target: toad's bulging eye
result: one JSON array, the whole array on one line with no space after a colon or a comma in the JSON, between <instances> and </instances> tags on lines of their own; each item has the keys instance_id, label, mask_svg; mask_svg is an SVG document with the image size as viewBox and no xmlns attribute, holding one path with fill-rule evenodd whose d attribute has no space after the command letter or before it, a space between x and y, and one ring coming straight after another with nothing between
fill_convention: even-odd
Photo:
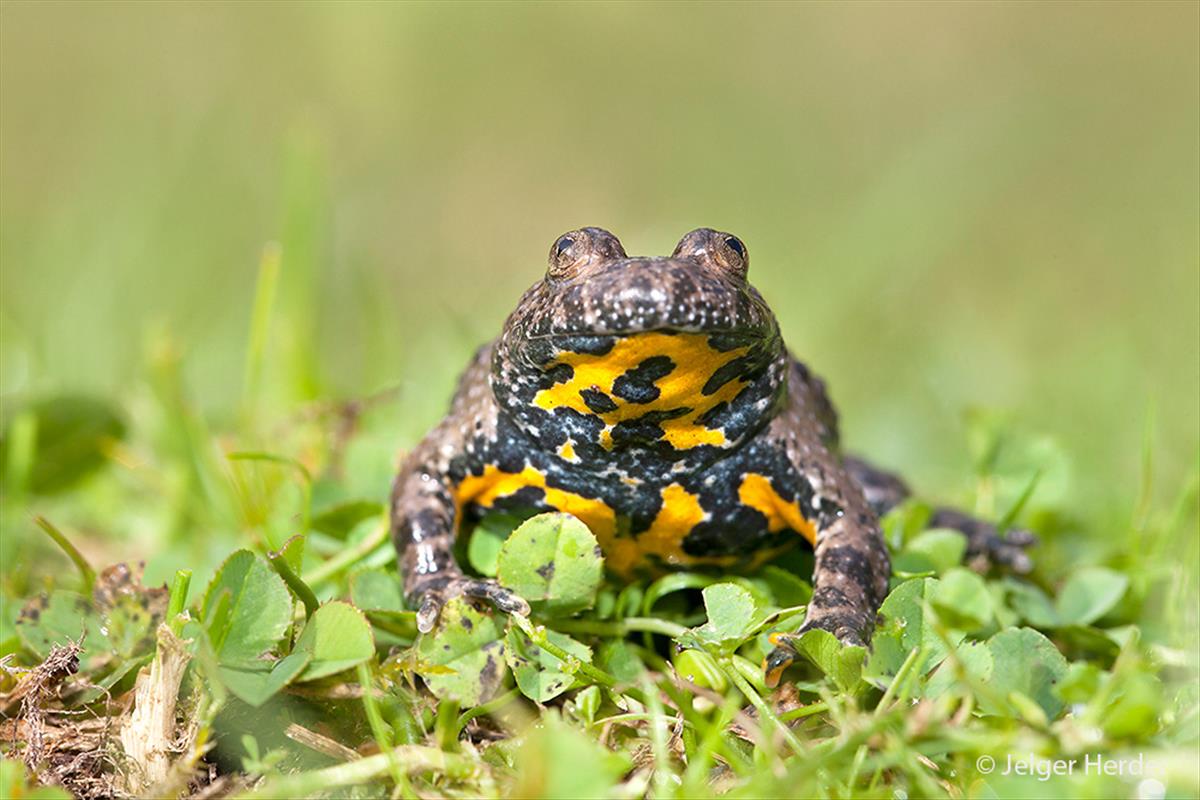
<instances>
[{"instance_id":1,"label":"toad's bulging eye","mask_svg":"<svg viewBox=\"0 0 1200 800\"><path fill-rule=\"evenodd\" d=\"M674 250L673 257L692 259L732 274L743 279L748 271L748 253L744 244L738 237L711 229L701 228L690 232L683 237Z\"/></svg>"},{"instance_id":2,"label":"toad's bulging eye","mask_svg":"<svg viewBox=\"0 0 1200 800\"><path fill-rule=\"evenodd\" d=\"M727 234L723 236L724 249L717 259L725 268L744 275L748 270L748 254L744 244L738 237Z\"/></svg>"},{"instance_id":3,"label":"toad's bulging eye","mask_svg":"<svg viewBox=\"0 0 1200 800\"><path fill-rule=\"evenodd\" d=\"M617 238L604 229L591 227L572 231L562 235L555 241L550 250L548 262L548 276L552 279L558 280L571 277L583 266L590 262L624 258L626 254Z\"/></svg>"},{"instance_id":4,"label":"toad's bulging eye","mask_svg":"<svg viewBox=\"0 0 1200 800\"><path fill-rule=\"evenodd\" d=\"M737 237L729 236L725 240L725 244L736 253L738 257L744 260L746 257L746 252L743 244Z\"/></svg>"},{"instance_id":5,"label":"toad's bulging eye","mask_svg":"<svg viewBox=\"0 0 1200 800\"><path fill-rule=\"evenodd\" d=\"M554 278L560 278L568 276L582 259L579 250L584 249L577 246L576 238L568 234L559 237L551 247L548 266L548 274Z\"/></svg>"}]
</instances>

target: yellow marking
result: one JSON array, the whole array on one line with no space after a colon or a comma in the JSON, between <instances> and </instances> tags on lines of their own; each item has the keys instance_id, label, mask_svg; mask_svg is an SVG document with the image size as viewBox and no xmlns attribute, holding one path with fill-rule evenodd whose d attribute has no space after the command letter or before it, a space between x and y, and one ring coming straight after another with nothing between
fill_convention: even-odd
<instances>
[{"instance_id":1,"label":"yellow marking","mask_svg":"<svg viewBox=\"0 0 1200 800\"><path fill-rule=\"evenodd\" d=\"M798 501L787 502L775 491L768 478L755 473L745 474L738 491L739 500L745 505L760 511L767 519L769 532L777 532L789 528L798 532L811 543L815 545L816 535L814 523L805 518L800 510Z\"/></svg>"},{"instance_id":2,"label":"yellow marking","mask_svg":"<svg viewBox=\"0 0 1200 800\"><path fill-rule=\"evenodd\" d=\"M688 492L678 484L674 483L661 490L662 505L650 527L636 538L617 539L609 547L602 543L607 555L611 546L612 553L606 556L610 569L620 574L627 574L650 554L658 556L663 562L673 565L693 563L699 560L685 553L682 548L683 540L694 527L705 519L707 515L696 496Z\"/></svg>"},{"instance_id":3,"label":"yellow marking","mask_svg":"<svg viewBox=\"0 0 1200 800\"><path fill-rule=\"evenodd\" d=\"M605 424L598 443L607 450L613 448L611 429L621 422L639 418L648 412L687 409L687 413L659 423L664 432L663 438L677 449L688 449L702 444L725 445L726 439L723 429L709 429L697 420L720 403L731 401L747 383L741 378L728 381L711 395L703 395L702 389L717 370L746 353L750 348L742 347L723 352L711 348L706 334L673 334L650 332L620 338L608 353L602 355L568 352L559 353L555 363L571 365L574 373L570 379L538 392L533 401L538 407L551 411L562 406L590 416L598 416ZM667 356L675 366L671 373L655 381L660 396L648 403L632 403L614 394L613 385L617 379L646 360L656 356ZM586 405L581 392L594 388L607 394L617 406L615 410L597 414Z\"/></svg>"},{"instance_id":4,"label":"yellow marking","mask_svg":"<svg viewBox=\"0 0 1200 800\"><path fill-rule=\"evenodd\" d=\"M574 448L574 443L572 439L568 438L558 449L558 454L560 458L573 463L578 461Z\"/></svg>"},{"instance_id":5,"label":"yellow marking","mask_svg":"<svg viewBox=\"0 0 1200 800\"><path fill-rule=\"evenodd\" d=\"M560 511L574 515L587 525L597 537L603 546L606 539L611 540L615 535L615 511L602 501L585 497L574 493L547 486L545 474L527 465L520 473L505 472L492 465L487 465L481 476L469 476L456 488L455 499L459 508L469 503L475 503L484 507L492 507L497 499L510 496L529 485L543 489L546 503Z\"/></svg>"}]
</instances>

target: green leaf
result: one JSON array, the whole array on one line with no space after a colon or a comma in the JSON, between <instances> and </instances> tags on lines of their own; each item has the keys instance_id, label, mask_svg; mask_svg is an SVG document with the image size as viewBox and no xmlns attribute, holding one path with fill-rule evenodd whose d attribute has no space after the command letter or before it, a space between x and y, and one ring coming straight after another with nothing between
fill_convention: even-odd
<instances>
[{"instance_id":1,"label":"green leaf","mask_svg":"<svg viewBox=\"0 0 1200 800\"><path fill-rule=\"evenodd\" d=\"M654 606L658 600L667 595L679 591L693 589L702 589L715 583L718 579L711 575L684 571L671 573L657 579L647 587L642 603L642 613L648 615L652 613Z\"/></svg>"},{"instance_id":2,"label":"green leaf","mask_svg":"<svg viewBox=\"0 0 1200 800\"><path fill-rule=\"evenodd\" d=\"M647 668L633 647L627 642L622 639L611 639L602 644L597 654L597 660L600 667L620 681L630 683L637 681Z\"/></svg>"},{"instance_id":3,"label":"green leaf","mask_svg":"<svg viewBox=\"0 0 1200 800\"><path fill-rule=\"evenodd\" d=\"M524 523L505 541L499 557L497 574L501 583L529 601L535 609L550 615L565 615L590 607L593 603L602 578L603 564L602 554L594 535L581 521L567 514L552 513L535 516Z\"/></svg>"},{"instance_id":4,"label":"green leaf","mask_svg":"<svg viewBox=\"0 0 1200 800\"><path fill-rule=\"evenodd\" d=\"M830 632L819 629L811 629L790 640L797 651L807 656L815 664L844 692L851 692L859 685L862 674L862 670L867 651L865 647L844 645Z\"/></svg>"},{"instance_id":5,"label":"green leaf","mask_svg":"<svg viewBox=\"0 0 1200 800\"><path fill-rule=\"evenodd\" d=\"M879 521L889 547L894 551L901 551L904 544L911 541L928 529L928 524L933 512L930 506L922 502L910 498L888 512Z\"/></svg>"},{"instance_id":6,"label":"green leaf","mask_svg":"<svg viewBox=\"0 0 1200 800\"><path fill-rule=\"evenodd\" d=\"M955 567L943 575L931 599L941 618L953 627L969 632L975 632L990 625L994 618L991 595L983 579L975 573L962 567Z\"/></svg>"},{"instance_id":7,"label":"green leaf","mask_svg":"<svg viewBox=\"0 0 1200 800\"><path fill-rule=\"evenodd\" d=\"M1104 672L1097 666L1088 662L1075 662L1070 664L1066 674L1056 687L1055 691L1062 700L1068 704L1086 703L1096 696L1105 677Z\"/></svg>"},{"instance_id":8,"label":"green leaf","mask_svg":"<svg viewBox=\"0 0 1200 800\"><path fill-rule=\"evenodd\" d=\"M708 621L689 632L699 644L712 646L722 651L731 651L754 630L761 621L763 616L749 591L733 583L720 583L706 587L702 593Z\"/></svg>"},{"instance_id":9,"label":"green leaf","mask_svg":"<svg viewBox=\"0 0 1200 800\"><path fill-rule=\"evenodd\" d=\"M811 584L796 575L792 572L773 565L766 565L752 580L764 587L773 604L780 608L788 608L807 605L811 601L812 593Z\"/></svg>"},{"instance_id":10,"label":"green leaf","mask_svg":"<svg viewBox=\"0 0 1200 800\"><path fill-rule=\"evenodd\" d=\"M371 659L376 651L370 625L361 611L349 604L341 601L334 601L321 606L307 622L296 645L295 651L309 653L311 658L298 680L308 681L338 673Z\"/></svg>"},{"instance_id":11,"label":"green leaf","mask_svg":"<svg viewBox=\"0 0 1200 800\"><path fill-rule=\"evenodd\" d=\"M354 605L365 611L406 611L400 579L395 573L380 569L368 569L355 572L349 579L350 596Z\"/></svg>"},{"instance_id":12,"label":"green leaf","mask_svg":"<svg viewBox=\"0 0 1200 800\"><path fill-rule=\"evenodd\" d=\"M354 500L337 504L324 509L314 515L309 524L310 528L343 541L356 526L366 520L381 515L384 509L381 503L367 500Z\"/></svg>"},{"instance_id":13,"label":"green leaf","mask_svg":"<svg viewBox=\"0 0 1200 800\"><path fill-rule=\"evenodd\" d=\"M525 696L539 703L545 703L576 685L576 679L557 658L538 647L516 627L511 627L506 635L505 659L516 680L518 687ZM592 649L568 636L557 631L546 631L550 642L585 663L592 663Z\"/></svg>"},{"instance_id":14,"label":"green leaf","mask_svg":"<svg viewBox=\"0 0 1200 800\"><path fill-rule=\"evenodd\" d=\"M985 642L962 642L955 650L955 658L945 658L925 683L922 693L925 697L936 698L963 686L964 677L968 676L978 683L987 683L991 678L994 667L993 655Z\"/></svg>"},{"instance_id":15,"label":"green leaf","mask_svg":"<svg viewBox=\"0 0 1200 800\"><path fill-rule=\"evenodd\" d=\"M678 676L698 686L714 689L715 691L723 693L727 687L727 681L726 677L713 657L704 650L694 649L687 649L673 653L672 661Z\"/></svg>"},{"instance_id":16,"label":"green leaf","mask_svg":"<svg viewBox=\"0 0 1200 800\"><path fill-rule=\"evenodd\" d=\"M936 528L922 532L912 539L896 557L894 567L896 572L913 573L934 572L940 574L961 564L966 550L966 538L960 531Z\"/></svg>"},{"instance_id":17,"label":"green leaf","mask_svg":"<svg viewBox=\"0 0 1200 800\"><path fill-rule=\"evenodd\" d=\"M221 566L207 588L203 599L201 616L222 665L254 665L261 655L275 647L289 627L292 615L292 599L285 583L264 560L247 550L240 550L231 555Z\"/></svg>"},{"instance_id":18,"label":"green leaf","mask_svg":"<svg viewBox=\"0 0 1200 800\"><path fill-rule=\"evenodd\" d=\"M475 706L491 698L502 683L505 672L503 633L490 607L481 609L462 598L452 598L443 608L435 631L420 637L417 646L420 662L416 668L433 694L442 700L454 700L467 707Z\"/></svg>"},{"instance_id":19,"label":"green leaf","mask_svg":"<svg viewBox=\"0 0 1200 800\"><path fill-rule=\"evenodd\" d=\"M517 785L508 793L513 797L530 798L572 798L576 800L595 800L616 796L617 781L633 767L625 755L611 751L591 737L562 722L556 713L548 713L543 717L544 725L531 729L516 754Z\"/></svg>"},{"instance_id":20,"label":"green leaf","mask_svg":"<svg viewBox=\"0 0 1200 800\"><path fill-rule=\"evenodd\" d=\"M1019 692L1038 704L1049 719L1053 720L1063 708L1063 702L1055 691L1055 686L1065 678L1068 668L1065 658L1044 635L1030 628L1015 628L1001 631L989 639L987 645L993 660L993 670L989 684L1001 698L1008 698L1011 692ZM985 698L981 698L981 708L996 714L1006 714L1009 710L997 708Z\"/></svg>"},{"instance_id":21,"label":"green leaf","mask_svg":"<svg viewBox=\"0 0 1200 800\"><path fill-rule=\"evenodd\" d=\"M1008 602L1021 618L1032 627L1041 628L1053 628L1061 625L1061 620L1053 602L1041 589L1032 584L1007 577L1004 583L1008 596Z\"/></svg>"},{"instance_id":22,"label":"green leaf","mask_svg":"<svg viewBox=\"0 0 1200 800\"><path fill-rule=\"evenodd\" d=\"M934 628L935 620L926 609L936 592L940 582L933 578L921 578L903 582L892 591L881 606L879 613L880 620L872 637L870 656L864 669L864 677L881 688L886 687L914 648L924 648L925 658L916 667L918 673L924 674L946 656L946 646ZM954 646L964 638L962 631L948 630L944 633Z\"/></svg>"},{"instance_id":23,"label":"green leaf","mask_svg":"<svg viewBox=\"0 0 1200 800\"><path fill-rule=\"evenodd\" d=\"M480 522L471 534L468 544L468 561L472 568L484 576L494 578L497 573L500 554L504 544L521 522L521 518L512 515L500 514L488 514Z\"/></svg>"},{"instance_id":24,"label":"green leaf","mask_svg":"<svg viewBox=\"0 0 1200 800\"><path fill-rule=\"evenodd\" d=\"M109 656L112 646L104 630L103 623L91 599L76 592L61 589L32 599L22 608L16 623L16 629L22 643L40 658L45 660L54 645L64 646L70 641L78 641L81 635L87 631L82 644L81 667L84 671L98 668Z\"/></svg>"},{"instance_id":25,"label":"green leaf","mask_svg":"<svg viewBox=\"0 0 1200 800\"><path fill-rule=\"evenodd\" d=\"M1059 593L1056 603L1057 614L1063 624L1072 623L1086 625L1100 618L1117 605L1124 595L1129 585L1127 576L1104 567L1095 566L1081 568L1073 574Z\"/></svg>"},{"instance_id":26,"label":"green leaf","mask_svg":"<svg viewBox=\"0 0 1200 800\"><path fill-rule=\"evenodd\" d=\"M220 666L218 671L221 681L232 693L245 702L255 707L260 706L296 679L309 663L312 657L312 652L298 649L286 657L273 664L265 664L261 667L251 666Z\"/></svg>"},{"instance_id":27,"label":"green leaf","mask_svg":"<svg viewBox=\"0 0 1200 800\"><path fill-rule=\"evenodd\" d=\"M1081 625L1064 625L1054 630L1055 639L1059 646L1070 651L1085 653L1090 657L1107 661L1116 657L1120 649L1120 645L1107 635L1106 631L1091 626Z\"/></svg>"},{"instance_id":28,"label":"green leaf","mask_svg":"<svg viewBox=\"0 0 1200 800\"><path fill-rule=\"evenodd\" d=\"M592 725L603 701L600 686L593 684L583 689L576 694L573 700L576 715L587 726Z\"/></svg>"},{"instance_id":29,"label":"green leaf","mask_svg":"<svg viewBox=\"0 0 1200 800\"><path fill-rule=\"evenodd\" d=\"M1101 725L1109 738L1146 737L1155 733L1159 726L1159 715L1163 705L1163 684L1156 676L1140 671L1120 675L1115 699L1104 712Z\"/></svg>"},{"instance_id":30,"label":"green leaf","mask_svg":"<svg viewBox=\"0 0 1200 800\"><path fill-rule=\"evenodd\" d=\"M106 463L106 450L110 443L125 438L126 426L116 409L104 401L82 396L60 396L34 402L14 416L14 420L34 420L27 425L35 432L34 460L22 478L25 484L22 488L37 494L53 494L69 488ZM0 453L8 453L9 442L17 433L10 424L0 439ZM0 459L0 482L7 482L8 459Z\"/></svg>"}]
</instances>

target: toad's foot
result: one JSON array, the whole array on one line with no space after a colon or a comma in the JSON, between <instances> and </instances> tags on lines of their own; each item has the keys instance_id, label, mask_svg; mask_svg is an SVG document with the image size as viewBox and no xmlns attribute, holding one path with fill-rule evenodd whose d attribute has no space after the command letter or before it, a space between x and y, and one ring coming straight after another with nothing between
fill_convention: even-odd
<instances>
[{"instance_id":1,"label":"toad's foot","mask_svg":"<svg viewBox=\"0 0 1200 800\"><path fill-rule=\"evenodd\" d=\"M992 524L956 510L942 508L935 511L929 523L930 527L950 528L962 532L967 538L967 562L978 571L983 572L993 567L1004 568L1018 574L1026 574L1033 570L1033 562L1026 550L1038 543L1036 536L1025 529L1011 529L1003 534Z\"/></svg>"},{"instance_id":2,"label":"toad's foot","mask_svg":"<svg viewBox=\"0 0 1200 800\"><path fill-rule=\"evenodd\" d=\"M450 578L435 586L427 586L414 593L420 600L416 617L419 632L428 633L433 630L442 609L449 600L455 597L464 596L486 600L503 613L526 616L531 612L528 602L512 591L499 585L495 580L470 578L459 575Z\"/></svg>"},{"instance_id":3,"label":"toad's foot","mask_svg":"<svg viewBox=\"0 0 1200 800\"><path fill-rule=\"evenodd\" d=\"M794 642L807 631L818 628L829 631L845 646L865 646L865 642L857 629L851 627L821 624L821 620L806 621L799 632L793 634L773 633L767 638L774 647L765 658L763 663L764 681L768 688L775 688L779 683L784 672L795 662L799 655ZM827 618L827 622L833 623L837 620Z\"/></svg>"}]
</instances>

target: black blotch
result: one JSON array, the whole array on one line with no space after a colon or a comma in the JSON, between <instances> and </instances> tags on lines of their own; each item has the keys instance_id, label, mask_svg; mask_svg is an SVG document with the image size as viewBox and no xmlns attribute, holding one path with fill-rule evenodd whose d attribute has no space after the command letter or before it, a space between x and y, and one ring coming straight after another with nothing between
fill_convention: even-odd
<instances>
[{"instance_id":1,"label":"black blotch","mask_svg":"<svg viewBox=\"0 0 1200 800\"><path fill-rule=\"evenodd\" d=\"M524 486L512 494L497 498L490 507L491 509L515 512L522 512L528 510L538 510L545 507L545 492L541 487L533 486Z\"/></svg>"},{"instance_id":2,"label":"black blotch","mask_svg":"<svg viewBox=\"0 0 1200 800\"><path fill-rule=\"evenodd\" d=\"M481 671L481 680L484 686L491 685L498 677L497 664L493 655L489 654Z\"/></svg>"},{"instance_id":3,"label":"black blotch","mask_svg":"<svg viewBox=\"0 0 1200 800\"><path fill-rule=\"evenodd\" d=\"M466 617L462 617L461 622L462 626L468 631L473 629L473 624L471 620Z\"/></svg>"},{"instance_id":4,"label":"black blotch","mask_svg":"<svg viewBox=\"0 0 1200 800\"><path fill-rule=\"evenodd\" d=\"M499 470L510 473L520 473L526 465L527 461L526 456L514 448L510 450L503 450L497 453L495 459L495 465Z\"/></svg>"},{"instance_id":5,"label":"black blotch","mask_svg":"<svg viewBox=\"0 0 1200 800\"><path fill-rule=\"evenodd\" d=\"M708 337L708 344L711 348L720 352L725 352L748 345L748 338L745 334L733 333L714 333Z\"/></svg>"},{"instance_id":6,"label":"black blotch","mask_svg":"<svg viewBox=\"0 0 1200 800\"><path fill-rule=\"evenodd\" d=\"M600 414L611 412L617 410L618 406L608 395L595 388L580 390L580 395L586 405L593 413Z\"/></svg>"},{"instance_id":7,"label":"black blotch","mask_svg":"<svg viewBox=\"0 0 1200 800\"><path fill-rule=\"evenodd\" d=\"M613 384L613 394L630 402L639 404L650 403L660 395L661 391L655 384L656 381L670 374L676 366L668 356L654 356L643 361L617 378Z\"/></svg>"},{"instance_id":8,"label":"black blotch","mask_svg":"<svg viewBox=\"0 0 1200 800\"><path fill-rule=\"evenodd\" d=\"M537 574L547 581L551 580L555 570L555 566L554 562L549 562L536 569Z\"/></svg>"},{"instance_id":9,"label":"black blotch","mask_svg":"<svg viewBox=\"0 0 1200 800\"><path fill-rule=\"evenodd\" d=\"M661 423L665 421L686 415L692 409L685 407L661 411L648 412L635 419L623 421L614 426L611 434L614 443L621 446L638 445L649 445L657 442L663 437L664 433ZM633 475L644 471L644 467L634 470Z\"/></svg>"},{"instance_id":10,"label":"black blotch","mask_svg":"<svg viewBox=\"0 0 1200 800\"><path fill-rule=\"evenodd\" d=\"M723 401L717 404L700 416L697 420L698 423L710 429L714 429L724 427L720 422L730 408L729 403Z\"/></svg>"},{"instance_id":11,"label":"black blotch","mask_svg":"<svg viewBox=\"0 0 1200 800\"><path fill-rule=\"evenodd\" d=\"M615 345L616 337L608 335L565 335L554 337L553 341L557 349L581 354L598 355L607 354Z\"/></svg>"},{"instance_id":12,"label":"black blotch","mask_svg":"<svg viewBox=\"0 0 1200 800\"><path fill-rule=\"evenodd\" d=\"M758 360L756 356L751 353L733 360L723 365L714 372L702 389L702 395L710 395L714 393L727 383L735 379L749 375L756 368Z\"/></svg>"},{"instance_id":13,"label":"black blotch","mask_svg":"<svg viewBox=\"0 0 1200 800\"><path fill-rule=\"evenodd\" d=\"M548 381L547 386L566 382L570 380L574 373L573 367L567 364L558 364L544 372Z\"/></svg>"}]
</instances>

